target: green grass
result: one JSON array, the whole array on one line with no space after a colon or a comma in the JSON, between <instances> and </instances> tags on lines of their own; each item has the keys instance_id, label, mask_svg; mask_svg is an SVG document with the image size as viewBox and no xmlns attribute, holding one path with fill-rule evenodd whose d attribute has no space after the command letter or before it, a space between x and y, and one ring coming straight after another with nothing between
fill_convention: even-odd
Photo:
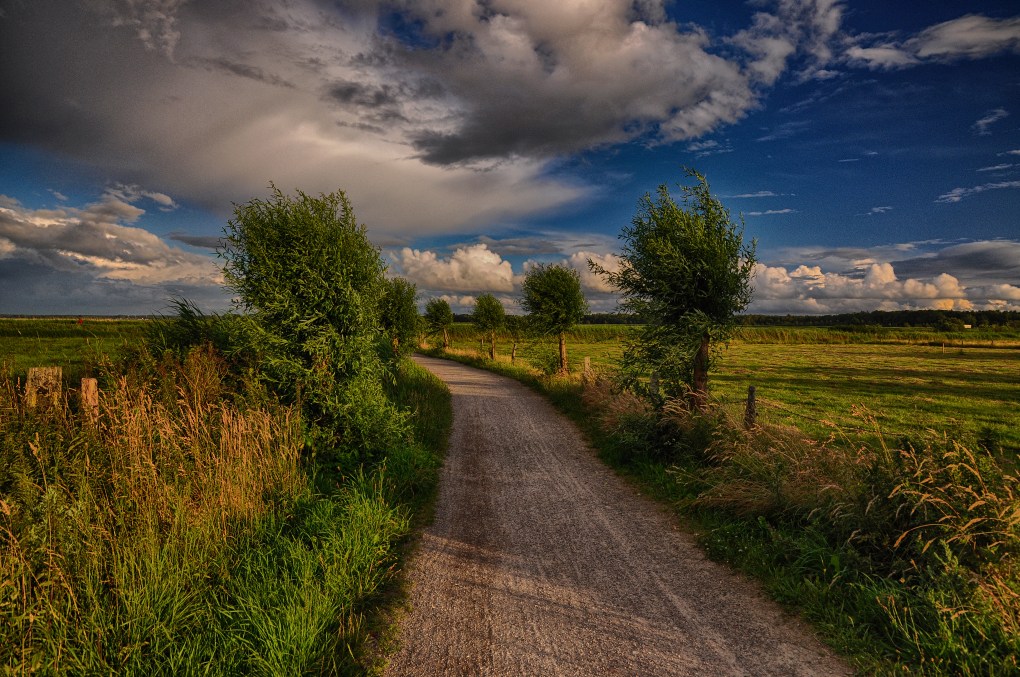
<instances>
[{"instance_id":1,"label":"green grass","mask_svg":"<svg viewBox=\"0 0 1020 677\"><path fill-rule=\"evenodd\" d=\"M736 339L720 352L709 376L713 398L738 417L746 399L748 386L756 386L759 414L764 422L793 425L820 439L851 433L879 431L891 440L923 434L928 430L942 431L960 439L979 440L1020 452L1020 409L1013 404L1020 401L1020 339L1015 330L963 332L946 336L932 330L875 328L856 332L818 328L763 328L741 328ZM588 356L594 369L613 369L623 353L622 340L636 330L626 325L591 325L578 327L566 337L572 370L578 372ZM557 347L553 338L522 341L516 354L523 365L541 369L555 365ZM460 324L451 335L453 348L472 354L481 354L471 325ZM498 359L509 360L510 342L505 337L497 341ZM965 337L971 347L943 346L932 335L960 344Z\"/></svg>"},{"instance_id":2,"label":"green grass","mask_svg":"<svg viewBox=\"0 0 1020 677\"><path fill-rule=\"evenodd\" d=\"M88 318L76 318L0 318L0 365L5 365L13 377L24 379L30 367L62 366L65 382L72 383L84 375L94 373L99 362L106 358L117 359L132 347L138 345L151 321L144 319Z\"/></svg>"},{"instance_id":3,"label":"green grass","mask_svg":"<svg viewBox=\"0 0 1020 677\"><path fill-rule=\"evenodd\" d=\"M73 398L60 410L25 410L14 379L0 378L0 667L11 674L350 674L380 671L384 658L379 648L388 631L388 611L399 597L398 573L413 525L424 519L433 498L451 416L448 390L433 375L405 360L388 397L412 415L413 431L371 467L336 469L311 466L303 454L305 432L296 409L275 404L257 385L228 386L224 362L209 350L194 350L182 364L166 356L160 364L100 375L102 395L98 426L76 410ZM37 326L30 353L17 356L34 364L49 350L44 342L66 340L51 321Z\"/></svg>"}]
</instances>

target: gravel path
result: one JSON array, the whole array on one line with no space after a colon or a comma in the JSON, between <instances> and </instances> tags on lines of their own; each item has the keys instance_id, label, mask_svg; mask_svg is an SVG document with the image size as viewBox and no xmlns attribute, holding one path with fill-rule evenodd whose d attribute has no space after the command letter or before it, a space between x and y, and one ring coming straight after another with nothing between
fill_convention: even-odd
<instances>
[{"instance_id":1,"label":"gravel path","mask_svg":"<svg viewBox=\"0 0 1020 677\"><path fill-rule=\"evenodd\" d=\"M804 625L767 600L749 583L707 559L664 510L636 493L596 459L575 427L540 397L515 381L445 360L418 357L418 361L446 381L453 395L454 423L432 526L426 530L410 569L410 609L400 628L400 648L388 665L387 675L810 675L849 674L849 669L814 638Z\"/></svg>"}]
</instances>

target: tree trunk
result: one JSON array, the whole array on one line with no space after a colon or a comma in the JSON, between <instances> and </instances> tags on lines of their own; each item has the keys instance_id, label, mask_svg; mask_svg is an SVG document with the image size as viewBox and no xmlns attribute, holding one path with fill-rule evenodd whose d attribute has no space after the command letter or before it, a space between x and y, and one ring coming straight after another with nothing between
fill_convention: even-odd
<instances>
[{"instance_id":1,"label":"tree trunk","mask_svg":"<svg viewBox=\"0 0 1020 677\"><path fill-rule=\"evenodd\" d=\"M691 398L691 402L694 408L701 410L705 408L707 400L709 355L710 337L706 331L702 336L700 345L693 364L693 380Z\"/></svg>"},{"instance_id":2,"label":"tree trunk","mask_svg":"<svg viewBox=\"0 0 1020 677\"><path fill-rule=\"evenodd\" d=\"M449 348L449 338L448 331L445 327L443 330L443 346L444 350Z\"/></svg>"},{"instance_id":3,"label":"tree trunk","mask_svg":"<svg viewBox=\"0 0 1020 677\"><path fill-rule=\"evenodd\" d=\"M564 332L559 332L559 338L560 372L564 374L568 373L568 362L566 345Z\"/></svg>"},{"instance_id":4,"label":"tree trunk","mask_svg":"<svg viewBox=\"0 0 1020 677\"><path fill-rule=\"evenodd\" d=\"M494 362L496 358L495 345L495 331L490 336L490 360L491 358Z\"/></svg>"}]
</instances>

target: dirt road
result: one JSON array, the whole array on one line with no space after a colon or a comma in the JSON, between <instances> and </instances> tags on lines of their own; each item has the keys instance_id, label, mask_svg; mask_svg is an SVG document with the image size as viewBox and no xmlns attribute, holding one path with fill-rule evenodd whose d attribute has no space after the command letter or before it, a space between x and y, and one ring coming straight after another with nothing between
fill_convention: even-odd
<instances>
[{"instance_id":1,"label":"dirt road","mask_svg":"<svg viewBox=\"0 0 1020 677\"><path fill-rule=\"evenodd\" d=\"M749 583L706 559L666 512L635 492L596 459L574 426L538 396L515 381L444 360L419 357L419 362L447 381L453 394L454 422L433 525L426 531L411 567L410 610L400 628L400 648L388 666L387 675L811 675L848 674L850 670L815 639L802 624L765 599Z\"/></svg>"}]
</instances>

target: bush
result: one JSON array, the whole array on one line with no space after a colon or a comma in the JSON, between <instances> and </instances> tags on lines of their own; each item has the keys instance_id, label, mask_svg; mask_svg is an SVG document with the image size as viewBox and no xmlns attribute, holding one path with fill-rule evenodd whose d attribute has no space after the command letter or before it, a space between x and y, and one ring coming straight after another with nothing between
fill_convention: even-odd
<instances>
[{"instance_id":1,"label":"bush","mask_svg":"<svg viewBox=\"0 0 1020 677\"><path fill-rule=\"evenodd\" d=\"M401 437L406 429L406 418L392 407L385 396L382 383L391 377L376 348L385 288L383 261L356 221L351 204L342 191L313 198L301 192L290 198L274 187L272 197L238 206L226 230L225 275L244 313L239 321L260 376L287 402L301 404L305 420L311 424L309 440L316 453L325 454L346 467L380 458L382 451Z\"/></svg>"}]
</instances>

